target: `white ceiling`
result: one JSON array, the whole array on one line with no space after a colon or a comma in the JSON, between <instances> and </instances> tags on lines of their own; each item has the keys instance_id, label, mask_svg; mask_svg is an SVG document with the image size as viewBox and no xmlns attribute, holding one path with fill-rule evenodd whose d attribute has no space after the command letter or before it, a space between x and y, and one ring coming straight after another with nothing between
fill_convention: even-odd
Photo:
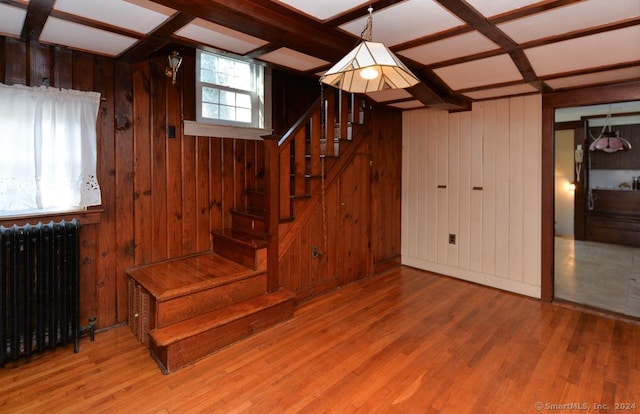
<instances>
[{"instance_id":1,"label":"white ceiling","mask_svg":"<svg viewBox=\"0 0 640 414\"><path fill-rule=\"evenodd\" d=\"M373 41L385 43L389 48L398 44L446 30L457 26L461 26L465 23L434 1L422 0L407 0L395 5L373 13ZM360 18L343 25L340 28L358 37L366 26L368 14Z\"/></svg>"},{"instance_id":2,"label":"white ceiling","mask_svg":"<svg viewBox=\"0 0 640 414\"><path fill-rule=\"evenodd\" d=\"M542 0L459 0L404 0L373 12L373 40L383 42L406 61L422 66L452 94L473 100L540 92L540 84L546 91L640 80L640 0ZM160 4L181 4L181 2L140 0L56 0L38 40L46 44L53 44L118 58L180 11ZM255 58L282 68L313 74L320 73L333 63L306 50L294 50L252 30L226 27L200 17L173 31L172 41L209 47ZM272 0L273 6L281 6L316 22L324 28L353 36L354 47L366 25L368 0ZM20 37L27 10L28 0L9 0L0 4L0 34L11 37ZM493 40L480 27L466 22L442 4L471 6L482 22L493 26ZM509 49L496 43L495 32L519 50L532 69L536 82L526 79ZM399 94L386 94L396 107L409 109L422 103L406 92Z\"/></svg>"}]
</instances>

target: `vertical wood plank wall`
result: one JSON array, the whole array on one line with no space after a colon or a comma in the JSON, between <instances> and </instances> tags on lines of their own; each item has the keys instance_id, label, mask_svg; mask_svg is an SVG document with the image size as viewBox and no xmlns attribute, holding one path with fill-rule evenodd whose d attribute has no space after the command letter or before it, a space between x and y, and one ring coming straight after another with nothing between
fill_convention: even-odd
<instances>
[{"instance_id":1,"label":"vertical wood plank wall","mask_svg":"<svg viewBox=\"0 0 640 414\"><path fill-rule=\"evenodd\" d=\"M122 63L110 58L0 36L0 83L36 86L46 83L54 87L98 91L102 95L97 126L98 148L98 178L101 186L103 205L99 223L82 226L81 234L81 323L85 324L89 317L97 316L97 327L102 328L128 321L126 272L129 267L211 250L211 230L231 225L230 209L243 204L245 198L244 185L260 188L263 184L262 158L263 148L261 142L182 135L182 119L195 119L195 53L186 54L175 87L164 74L164 60L162 56L134 64ZM370 137L377 146L368 153L376 159L376 178L371 185L372 201L369 206L373 218L374 234L371 249L375 260L383 261L400 257L400 197L401 114L394 111L386 115L383 110ZM306 82L274 71L274 128L282 132L289 127L284 120L296 119L319 94L314 81ZM309 243L316 243L322 228L317 221L300 235L299 259L293 254L287 263L291 270L286 276L291 284L313 295L332 286L316 283L319 277L307 271L311 259ZM176 138L167 138L168 126L175 126ZM5 220L2 224L9 227L12 223ZM314 87L304 89L309 82Z\"/></svg>"},{"instance_id":2,"label":"vertical wood plank wall","mask_svg":"<svg viewBox=\"0 0 640 414\"><path fill-rule=\"evenodd\" d=\"M450 113L431 109L408 111L403 114L402 226L402 263L415 267L534 297L540 297L541 277L540 229L541 223L541 128L542 106L540 94L474 103L471 112ZM456 235L456 244L449 243L449 235Z\"/></svg>"},{"instance_id":3,"label":"vertical wood plank wall","mask_svg":"<svg viewBox=\"0 0 640 414\"><path fill-rule=\"evenodd\" d=\"M326 191L327 246L324 242L323 216L321 200L315 205L314 210L295 238L285 250L280 252L280 262L279 273L282 285L292 290L302 299L374 274L376 266L397 265L400 260L400 231L402 152L402 114L393 110L376 109L371 112L365 139L356 152L353 162L347 166L340 176ZM311 256L313 246L317 246L323 253L318 259ZM282 223L281 228L285 229L289 226Z\"/></svg>"}]
</instances>

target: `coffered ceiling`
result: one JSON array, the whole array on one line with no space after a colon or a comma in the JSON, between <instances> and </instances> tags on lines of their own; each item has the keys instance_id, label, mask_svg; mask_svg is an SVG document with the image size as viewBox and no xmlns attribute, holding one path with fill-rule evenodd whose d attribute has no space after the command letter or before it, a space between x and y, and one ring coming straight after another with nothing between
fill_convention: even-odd
<instances>
[{"instance_id":1,"label":"coffered ceiling","mask_svg":"<svg viewBox=\"0 0 640 414\"><path fill-rule=\"evenodd\" d=\"M317 77L357 44L366 25L368 7L373 6L373 40L383 42L413 70L422 82L407 90L389 90L369 95L376 101L403 109L427 106L454 109L466 108L474 100L640 80L640 0L322 0L0 0L0 35L53 44L134 62L171 48L209 47L262 61L279 68Z\"/></svg>"}]
</instances>

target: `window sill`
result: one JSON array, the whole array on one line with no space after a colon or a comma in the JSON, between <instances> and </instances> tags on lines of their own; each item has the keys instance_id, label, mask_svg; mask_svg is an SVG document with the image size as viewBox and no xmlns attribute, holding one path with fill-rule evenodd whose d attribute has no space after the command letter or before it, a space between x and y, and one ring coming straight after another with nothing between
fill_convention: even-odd
<instances>
[{"instance_id":1,"label":"window sill","mask_svg":"<svg viewBox=\"0 0 640 414\"><path fill-rule=\"evenodd\" d=\"M184 120L184 134L190 136L197 136L223 138L228 138L250 140L263 140L263 136L272 134L272 129L247 127L227 126L203 123Z\"/></svg>"},{"instance_id":2,"label":"window sill","mask_svg":"<svg viewBox=\"0 0 640 414\"><path fill-rule=\"evenodd\" d=\"M95 209L72 211L68 211L56 213L46 213L35 215L10 216L0 217L0 226L9 227L14 225L35 224L39 222L46 223L51 222L49 221L59 222L63 220L70 221L73 219L78 219L81 225L99 224L101 221L101 216L104 210L100 208Z\"/></svg>"}]
</instances>

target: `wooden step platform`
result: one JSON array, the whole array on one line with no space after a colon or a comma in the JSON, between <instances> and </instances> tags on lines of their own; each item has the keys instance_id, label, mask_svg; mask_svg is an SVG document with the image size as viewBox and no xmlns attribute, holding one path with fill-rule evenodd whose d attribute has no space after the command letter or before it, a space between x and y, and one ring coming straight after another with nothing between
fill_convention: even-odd
<instances>
[{"instance_id":1,"label":"wooden step platform","mask_svg":"<svg viewBox=\"0 0 640 414\"><path fill-rule=\"evenodd\" d=\"M266 272L254 270L212 252L167 261L133 268L127 271L130 282L130 308L129 323L133 332L142 343L148 344L147 334L150 330L162 327L250 298L264 294L267 290Z\"/></svg>"},{"instance_id":2,"label":"wooden step platform","mask_svg":"<svg viewBox=\"0 0 640 414\"><path fill-rule=\"evenodd\" d=\"M290 291L282 290L271 294L266 294L242 301L218 310L206 313L184 321L165 327L152 330L149 335L150 339L150 351L159 364L164 373L169 373L177 370L209 355L229 345L277 323L290 319L293 315L295 303L295 296Z\"/></svg>"}]
</instances>

